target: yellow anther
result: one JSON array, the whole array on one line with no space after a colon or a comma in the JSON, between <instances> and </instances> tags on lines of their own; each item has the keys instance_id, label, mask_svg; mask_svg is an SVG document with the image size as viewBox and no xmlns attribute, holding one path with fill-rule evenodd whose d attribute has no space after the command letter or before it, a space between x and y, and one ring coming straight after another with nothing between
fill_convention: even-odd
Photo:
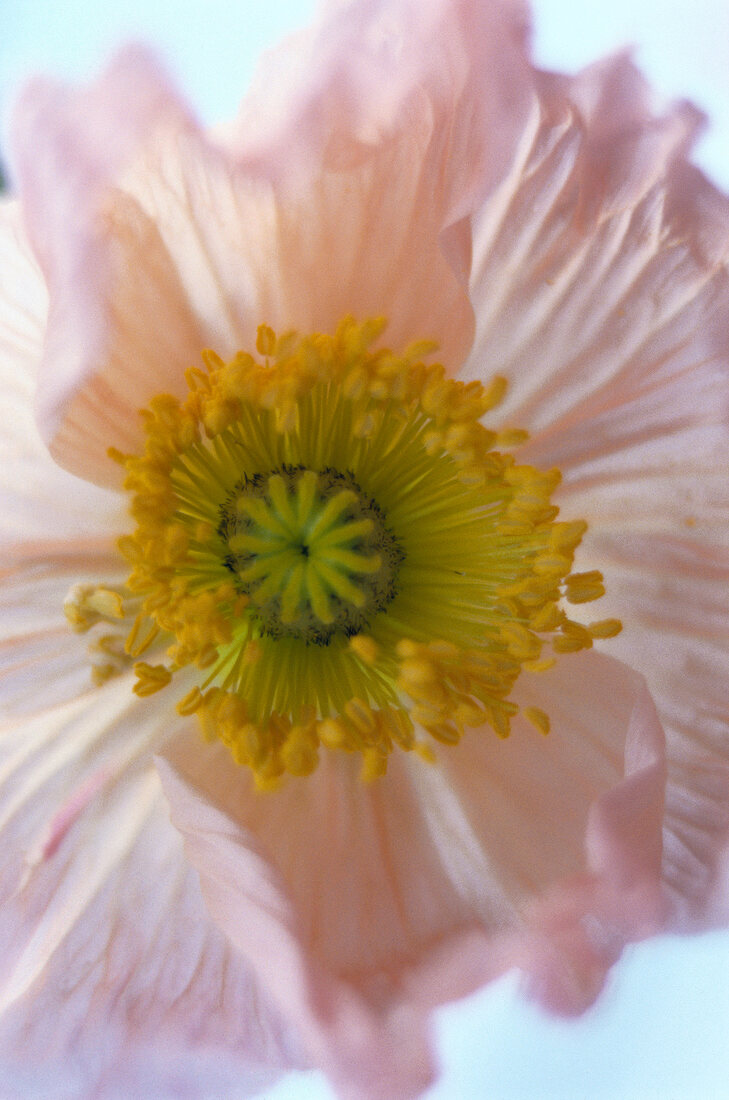
<instances>
[{"instance_id":1,"label":"yellow anther","mask_svg":"<svg viewBox=\"0 0 729 1100\"><path fill-rule=\"evenodd\" d=\"M64 614L75 632L83 633L102 620L119 620L124 618L124 609L122 596L117 592L104 586L84 585L74 585L64 601Z\"/></svg>"},{"instance_id":2,"label":"yellow anther","mask_svg":"<svg viewBox=\"0 0 729 1100\"><path fill-rule=\"evenodd\" d=\"M203 704L205 698L197 685L181 699L177 704L176 709L179 714L183 716L188 716L198 711Z\"/></svg>"},{"instance_id":3,"label":"yellow anther","mask_svg":"<svg viewBox=\"0 0 729 1100\"><path fill-rule=\"evenodd\" d=\"M587 522L581 521L555 523L551 526L549 534L549 546L554 550L572 554L579 544L587 529Z\"/></svg>"},{"instance_id":4,"label":"yellow anther","mask_svg":"<svg viewBox=\"0 0 729 1100\"><path fill-rule=\"evenodd\" d=\"M340 749L346 744L347 738L346 730L340 719L325 719L319 723L318 730L318 735L321 742L326 746L333 749Z\"/></svg>"},{"instance_id":5,"label":"yellow anther","mask_svg":"<svg viewBox=\"0 0 729 1100\"><path fill-rule=\"evenodd\" d=\"M287 771L294 775L303 776L311 774L316 768L318 763L318 740L312 723L308 725L292 727L281 750L281 759Z\"/></svg>"},{"instance_id":6,"label":"yellow anther","mask_svg":"<svg viewBox=\"0 0 729 1100\"><path fill-rule=\"evenodd\" d=\"M534 565L534 570L537 575L546 574L561 577L570 569L571 563L571 558L563 554L551 553L538 555Z\"/></svg>"},{"instance_id":7,"label":"yellow anther","mask_svg":"<svg viewBox=\"0 0 729 1100\"><path fill-rule=\"evenodd\" d=\"M421 692L428 685L439 682L437 672L432 663L424 659L409 659L401 662L399 683L406 690L418 688Z\"/></svg>"},{"instance_id":8,"label":"yellow anther","mask_svg":"<svg viewBox=\"0 0 729 1100\"><path fill-rule=\"evenodd\" d=\"M590 623L587 628L591 636L596 639L606 639L614 637L622 631L622 623L619 619L609 618L610 619L601 620Z\"/></svg>"},{"instance_id":9,"label":"yellow anther","mask_svg":"<svg viewBox=\"0 0 729 1100\"><path fill-rule=\"evenodd\" d=\"M528 706L522 709L525 718L537 729L544 735L548 734L550 730L550 721L548 715L538 707Z\"/></svg>"},{"instance_id":10,"label":"yellow anther","mask_svg":"<svg viewBox=\"0 0 729 1100\"><path fill-rule=\"evenodd\" d=\"M258 326L256 344L257 351L263 356L270 357L275 354L276 346L276 339L274 331L267 325L263 324Z\"/></svg>"},{"instance_id":11,"label":"yellow anther","mask_svg":"<svg viewBox=\"0 0 729 1100\"><path fill-rule=\"evenodd\" d=\"M210 373L217 371L225 365L223 360L221 358L214 350L206 348L201 351L201 356L205 365Z\"/></svg>"},{"instance_id":12,"label":"yellow anther","mask_svg":"<svg viewBox=\"0 0 729 1100\"><path fill-rule=\"evenodd\" d=\"M115 633L98 636L88 647L89 655L92 663L91 672L92 680L95 685L99 686L126 671L129 664L129 660L124 650L122 634Z\"/></svg>"},{"instance_id":13,"label":"yellow anther","mask_svg":"<svg viewBox=\"0 0 729 1100\"><path fill-rule=\"evenodd\" d=\"M362 634L358 634L351 638L349 642L349 646L356 655L366 664L372 666L376 663L379 652L379 647L372 637Z\"/></svg>"},{"instance_id":14,"label":"yellow anther","mask_svg":"<svg viewBox=\"0 0 729 1100\"><path fill-rule=\"evenodd\" d=\"M560 653L576 652L591 647L593 642L592 636L587 628L577 623L567 620L562 626L562 634L554 636L553 645L555 652Z\"/></svg>"},{"instance_id":15,"label":"yellow anther","mask_svg":"<svg viewBox=\"0 0 729 1100\"><path fill-rule=\"evenodd\" d=\"M363 755L363 760L361 772L361 778L366 783L370 783L387 773L387 755L375 749L369 748L364 750Z\"/></svg>"},{"instance_id":16,"label":"yellow anther","mask_svg":"<svg viewBox=\"0 0 729 1100\"><path fill-rule=\"evenodd\" d=\"M529 433L521 429L506 429L497 433L495 443L498 448L511 449L524 445L529 440Z\"/></svg>"},{"instance_id":17,"label":"yellow anther","mask_svg":"<svg viewBox=\"0 0 729 1100\"><path fill-rule=\"evenodd\" d=\"M540 639L530 630L520 623L514 622L505 622L501 628L501 633L510 654L520 661L532 660L538 657L542 643Z\"/></svg>"},{"instance_id":18,"label":"yellow anther","mask_svg":"<svg viewBox=\"0 0 729 1100\"><path fill-rule=\"evenodd\" d=\"M506 394L508 387L507 379L501 376L494 376L486 388L483 396L484 412L489 411L499 405L503 400Z\"/></svg>"},{"instance_id":19,"label":"yellow anther","mask_svg":"<svg viewBox=\"0 0 729 1100\"><path fill-rule=\"evenodd\" d=\"M130 457L116 448L116 447L111 446L107 448L107 456L113 461L119 465L125 466L129 457Z\"/></svg>"},{"instance_id":20,"label":"yellow anther","mask_svg":"<svg viewBox=\"0 0 729 1100\"><path fill-rule=\"evenodd\" d=\"M556 662L556 658L545 658L534 661L528 661L523 663L522 667L524 671L535 673L539 673L548 670L554 666Z\"/></svg>"},{"instance_id":21,"label":"yellow anther","mask_svg":"<svg viewBox=\"0 0 729 1100\"><path fill-rule=\"evenodd\" d=\"M557 629L565 619L564 613L555 602L548 602L541 605L531 618L530 623L532 631L552 631Z\"/></svg>"},{"instance_id":22,"label":"yellow anther","mask_svg":"<svg viewBox=\"0 0 729 1100\"><path fill-rule=\"evenodd\" d=\"M416 742L413 746L413 750L421 760L430 765L436 764L437 760L436 755L431 746L423 742Z\"/></svg>"},{"instance_id":23,"label":"yellow anther","mask_svg":"<svg viewBox=\"0 0 729 1100\"><path fill-rule=\"evenodd\" d=\"M590 602L601 597L605 592L602 574L597 569L582 573L573 573L565 578L565 593L568 601L573 604Z\"/></svg>"},{"instance_id":24,"label":"yellow anther","mask_svg":"<svg viewBox=\"0 0 729 1100\"><path fill-rule=\"evenodd\" d=\"M145 662L139 662L134 665L134 671L137 677L133 690L138 696L145 697L154 694L168 685L173 677L170 669L162 665L151 666Z\"/></svg>"}]
</instances>

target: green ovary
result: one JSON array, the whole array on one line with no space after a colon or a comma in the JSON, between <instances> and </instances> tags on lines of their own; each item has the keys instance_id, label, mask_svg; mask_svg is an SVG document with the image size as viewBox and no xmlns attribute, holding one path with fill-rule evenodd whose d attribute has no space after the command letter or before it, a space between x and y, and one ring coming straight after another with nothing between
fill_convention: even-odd
<instances>
[{"instance_id":1,"label":"green ovary","mask_svg":"<svg viewBox=\"0 0 729 1100\"><path fill-rule=\"evenodd\" d=\"M377 503L367 497L352 476L329 468L319 471L286 464L268 473L245 476L229 494L220 511L219 534L228 551L223 562L234 576L236 589L249 598L262 635L274 638L291 637L312 644L327 645L335 635L351 636L365 629L373 615L385 608L395 594L397 573L404 556Z\"/></svg>"}]
</instances>

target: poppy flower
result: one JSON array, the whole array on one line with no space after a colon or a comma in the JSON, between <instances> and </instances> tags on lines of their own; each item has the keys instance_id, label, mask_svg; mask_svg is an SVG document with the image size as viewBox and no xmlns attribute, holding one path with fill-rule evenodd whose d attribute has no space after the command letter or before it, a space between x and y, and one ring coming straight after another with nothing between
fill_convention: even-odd
<instances>
[{"instance_id":1,"label":"poppy flower","mask_svg":"<svg viewBox=\"0 0 729 1100\"><path fill-rule=\"evenodd\" d=\"M124 51L92 87L78 91L40 80L27 88L15 115L18 198L1 208L0 362L7 413L2 427L4 544L0 905L0 1057L19 1096L49 1078L73 1095L236 1096L254 1092L287 1067L317 1064L346 1097L415 1096L433 1076L427 1020L432 1009L518 966L532 995L556 1012L579 1013L593 1001L625 943L667 928L691 929L726 920L729 772L723 685L727 659L727 202L685 159L700 119L685 103L653 115L644 81L623 55L567 80L529 67L522 5L464 0L332 3L320 22L266 58L236 121L206 135L144 51Z\"/></svg>"}]
</instances>

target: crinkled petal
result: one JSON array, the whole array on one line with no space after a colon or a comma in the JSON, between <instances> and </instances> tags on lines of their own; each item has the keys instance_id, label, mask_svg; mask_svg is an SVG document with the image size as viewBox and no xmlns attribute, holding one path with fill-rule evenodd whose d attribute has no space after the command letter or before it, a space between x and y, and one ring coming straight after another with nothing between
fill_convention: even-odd
<instances>
[{"instance_id":1,"label":"crinkled petal","mask_svg":"<svg viewBox=\"0 0 729 1100\"><path fill-rule=\"evenodd\" d=\"M158 764L174 822L184 836L188 858L201 872L204 895L212 917L252 966L302 1037L310 1053L347 1096L371 1099L416 1096L429 1081L432 1070L421 1013L383 1006L379 1013L359 994L355 982L366 982L382 1000L391 990L388 966L404 944L427 937L454 908L434 852L417 840L423 833L422 808L417 805L403 765L395 766L396 800L387 789L364 790L351 760L328 760L304 784L290 784L277 794L255 793L247 770L232 768L229 751L223 745L201 746L199 734L191 732L175 741ZM424 912L410 907L412 895L421 897Z\"/></svg>"},{"instance_id":2,"label":"crinkled petal","mask_svg":"<svg viewBox=\"0 0 729 1100\"><path fill-rule=\"evenodd\" d=\"M704 440L695 432L696 452L690 468L696 472L697 489L691 496L697 522L687 529L680 515L680 493L689 478L685 471L674 477L669 465L658 465L651 488L653 499L640 510L641 493L632 494L630 483L613 508L622 512L609 531L609 514L596 521L585 546L585 566L601 569L609 583L601 613L622 617L626 627L613 648L632 665L645 671L655 695L668 738L670 763L665 826L665 877L675 906L671 926L682 929L726 921L729 861L729 728L726 687L729 659L729 549L724 538L729 525L728 471L720 472L729 452L729 439L716 439L716 432L706 430Z\"/></svg>"},{"instance_id":3,"label":"crinkled petal","mask_svg":"<svg viewBox=\"0 0 729 1100\"><path fill-rule=\"evenodd\" d=\"M0 205L0 385L3 395L3 433L0 442L0 650L0 711L5 715L30 711L79 694L89 686L89 665L84 646L71 638L61 609L70 585L91 579L100 582L123 579L118 576L121 561L111 541L123 522L122 499L74 477L56 466L38 434L32 411L34 381L42 346L47 306L47 291L21 227L18 203Z\"/></svg>"},{"instance_id":4,"label":"crinkled petal","mask_svg":"<svg viewBox=\"0 0 729 1100\"><path fill-rule=\"evenodd\" d=\"M504 418L533 432L519 458L543 466L558 465L564 477L557 499L568 516L583 516L590 525L578 557L578 569L601 569L609 591L596 614L623 619L624 632L610 643L610 651L646 675L668 737L671 763L666 822L666 876L674 901L674 923L682 927L717 918L728 890L726 808L729 797L729 730L725 688L729 666L729 360L729 203L684 158L699 121L697 112L681 103L659 118L651 114L647 86L624 55L592 67L571 83L548 77L542 84L542 123L524 158L483 213L476 235L473 289L480 329L467 372L506 374L511 383Z\"/></svg>"},{"instance_id":5,"label":"crinkled petal","mask_svg":"<svg viewBox=\"0 0 729 1100\"><path fill-rule=\"evenodd\" d=\"M704 395L712 372L717 378L720 329L717 308L724 278L716 267L728 237L718 200L705 183L697 195L698 226L688 238L689 219L673 217L682 191L692 180L682 156L698 127L698 112L681 103L661 118L648 116L647 91L627 58L621 56L584 74L581 84L596 84L595 96L602 103L606 87L624 86L623 98L632 90L635 101L620 126L612 103L609 124L599 117L586 119L570 97L572 85L543 78L541 88L541 125L520 148L522 156L479 216L475 231L472 294L478 314L478 334L464 375L505 374L510 384L502 415L534 431L549 432L588 451L595 441L591 436L573 438L577 412L599 413L618 404L613 395L675 381L702 361L702 345L709 358ZM700 340L686 340L687 330L705 324Z\"/></svg>"},{"instance_id":6,"label":"crinkled petal","mask_svg":"<svg viewBox=\"0 0 729 1100\"><path fill-rule=\"evenodd\" d=\"M729 765L717 762L715 755L695 753L682 761L672 763L666 795L666 821L664 841L664 878L671 903L670 928L682 932L695 931L714 926L726 926L729 922Z\"/></svg>"},{"instance_id":7,"label":"crinkled petal","mask_svg":"<svg viewBox=\"0 0 729 1100\"><path fill-rule=\"evenodd\" d=\"M3 431L0 440L0 544L3 548L3 565L20 561L26 552L42 558L42 545L86 538L100 543L118 528L122 510L118 495L104 492L70 476L51 461L33 420L33 402L47 319L48 292L22 226L20 205L15 201L0 202L0 384L3 396Z\"/></svg>"},{"instance_id":8,"label":"crinkled petal","mask_svg":"<svg viewBox=\"0 0 729 1100\"><path fill-rule=\"evenodd\" d=\"M135 1094L173 1098L206 1094L232 1098L251 1094L297 1056L248 972L204 914L196 873L185 862L179 835L172 829L150 754L170 720L163 707L142 707L132 694L128 676L96 692L3 727L0 736L0 830L4 854L0 872L0 948L4 964L0 980L0 1050L4 1082L13 1082L18 1094L38 1096L52 1079L66 1096L115 1098Z\"/></svg>"},{"instance_id":9,"label":"crinkled petal","mask_svg":"<svg viewBox=\"0 0 729 1100\"><path fill-rule=\"evenodd\" d=\"M225 356L253 345L257 326L264 322L280 330L331 330L346 314L388 316L388 340L398 345L425 338L438 340L444 359L453 367L462 361L472 341L473 317L466 287L470 250L469 215L513 151L513 140L534 102L524 52L523 16L518 5L398 1L385 7L357 3L343 12L335 8L314 35L316 64L307 37L285 55L293 112L278 130L279 156L212 145L192 124L150 59L138 52L123 54L93 87L78 93L44 84L31 86L20 105L15 128L19 174L30 231L49 285L51 301L38 404L41 430L64 467L102 484L115 484L120 474L105 456L108 445L135 451L141 439L137 410L157 391L184 392L184 368L197 363L206 344ZM63 156L65 172L54 179L54 203L45 203L46 183ZM280 154L292 158L292 176L281 169ZM284 141L289 124L298 139Z\"/></svg>"},{"instance_id":10,"label":"crinkled petal","mask_svg":"<svg viewBox=\"0 0 729 1100\"><path fill-rule=\"evenodd\" d=\"M29 402L40 323L31 304L43 305L43 286L26 250L14 207L2 208L4 309L0 315L0 367L7 403L5 429L11 448L3 463L3 563L0 592L0 682L3 715L23 716L0 727L0 835L4 855L0 870L0 1054L5 1088L13 1095L40 1095L52 1079L59 1095L123 1100L130 1095L153 1095L176 1100L206 1086L211 1095L234 1098L257 1091L291 1055L275 1022L271 1023L251 980L207 921L196 882L170 824L151 758L170 716L143 705L132 695L130 675L96 692L90 692L90 665L83 640L71 635L62 610L68 588L77 581L120 582L123 578L111 538L122 521L122 499L69 475L52 462L36 431ZM179 966L181 944L190 963Z\"/></svg>"},{"instance_id":11,"label":"crinkled petal","mask_svg":"<svg viewBox=\"0 0 729 1100\"><path fill-rule=\"evenodd\" d=\"M159 762L163 784L191 863L199 870L210 915L255 968L284 1012L299 1027L310 1052L348 1096L412 1095L429 1075L426 1012L433 1004L457 997L514 965L530 974L536 995L568 1012L582 1009L593 998L624 941L655 930L660 919L660 832L664 778L662 735L643 681L619 663L593 653L566 660L540 678L537 697L554 711L554 730L546 740L521 721L505 744L488 731L473 731L453 750L443 750L435 767L396 754L385 778L366 786L357 777L357 761L329 754L306 782L292 780L273 793L256 793L246 770L231 768L228 750L220 744L203 746L191 730L170 743Z\"/></svg>"},{"instance_id":12,"label":"crinkled petal","mask_svg":"<svg viewBox=\"0 0 729 1100\"><path fill-rule=\"evenodd\" d=\"M515 0L365 0L329 0L318 23L290 37L263 57L249 93L244 98L232 139L233 149L250 170L297 189L322 170L338 172L370 157L376 145L384 145L417 122L430 130L422 171L432 189L446 228L471 214L475 203L498 178L513 155L514 133L522 126L531 102L531 77L526 56L529 19L526 3Z\"/></svg>"},{"instance_id":13,"label":"crinkled petal","mask_svg":"<svg viewBox=\"0 0 729 1100\"><path fill-rule=\"evenodd\" d=\"M65 417L77 415L67 408L78 389L117 358L127 363L132 391L136 375L154 374L162 390L188 366L197 335L172 264L144 219L130 217L117 234L112 231L114 216L113 192L130 161L145 141L153 145L163 131L177 134L193 125L154 64L142 50L130 49L120 55L97 84L85 93L39 79L29 86L17 107L15 119L16 158L26 226L49 288L50 304L37 395L37 409L42 435L49 442L61 431L55 450L63 458ZM138 407L133 391L119 410L114 387L102 384L96 394L95 415L107 446L119 437L115 426L129 402ZM95 477L95 464L109 465L104 454L81 453L66 466L87 479Z\"/></svg>"},{"instance_id":14,"label":"crinkled petal","mask_svg":"<svg viewBox=\"0 0 729 1100\"><path fill-rule=\"evenodd\" d=\"M149 149L123 182L127 192L114 198L106 238L119 252L119 278L111 298L114 350L67 408L65 426L52 444L55 455L71 468L100 470L107 479L118 474L105 455L110 441L124 451L137 451L142 436L137 409L162 389L182 396L186 391L183 367L201 363L200 350L208 345L227 358L241 348L254 349L258 325L264 322L278 331L333 331L344 316L388 316L387 342L404 347L424 332L440 340L445 357L460 361L470 343L474 321L466 291L440 247L441 223L421 168L426 135L414 126L349 171L319 174L304 192L278 193L269 182L249 178L198 134L175 135ZM144 312L170 295L153 285L156 248L177 284L181 304L167 320L172 331L182 332L177 316L187 324L183 355L158 359L164 350L149 341L150 319Z\"/></svg>"},{"instance_id":15,"label":"crinkled petal","mask_svg":"<svg viewBox=\"0 0 729 1100\"><path fill-rule=\"evenodd\" d=\"M626 942L656 932L664 913L660 881L665 772L663 734L651 699L641 678L614 660L592 652L563 658L552 673L523 678L515 694L522 706L538 705L549 713L552 727L547 739L536 737L532 728L518 719L506 744L474 733L468 753L442 753L441 767L425 778L434 787L429 798L439 806L436 820L451 827L439 829L437 842L449 863L460 893L479 900L479 915L489 928L465 938L462 948L448 945L424 965L421 977L425 994L434 997L450 972L461 996L515 965L525 972L528 990L551 1010L569 1014L584 1011L599 993L607 971ZM466 856L478 843L483 848L484 867Z\"/></svg>"},{"instance_id":16,"label":"crinkled petal","mask_svg":"<svg viewBox=\"0 0 729 1100\"><path fill-rule=\"evenodd\" d=\"M103 626L84 638L72 634L63 612L64 602L71 587L90 581L111 586L123 584L125 576L120 570L120 560L107 551L95 553L87 541L79 540L81 544L41 545L33 556L26 552L21 564L0 570L0 715L7 717L29 714L85 693L92 684L90 649L105 633ZM97 664L110 663L100 649ZM117 631L120 649L125 636Z\"/></svg>"}]
</instances>

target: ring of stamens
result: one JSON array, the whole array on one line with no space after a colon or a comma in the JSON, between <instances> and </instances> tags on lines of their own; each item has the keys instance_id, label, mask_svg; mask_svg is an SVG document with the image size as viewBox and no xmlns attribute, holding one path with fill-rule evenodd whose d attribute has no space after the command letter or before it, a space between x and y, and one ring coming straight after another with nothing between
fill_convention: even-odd
<instances>
[{"instance_id":1,"label":"ring of stamens","mask_svg":"<svg viewBox=\"0 0 729 1100\"><path fill-rule=\"evenodd\" d=\"M335 334L278 338L262 325L256 347L264 362L242 352L227 364L210 352L204 353L205 370L188 371L189 395L183 403L162 394L144 411L146 446L141 456L113 455L124 464L136 531L119 542L131 568L128 589L141 606L126 646L133 657L157 649L163 661L137 663L137 693L147 695L170 683L183 665L199 668L199 684L177 704L181 714L197 713L205 736L224 739L238 762L252 767L259 785L273 784L284 771L303 776L315 768L322 748L362 753L365 777L381 774L394 747L429 754L432 741L454 745L468 727L487 725L504 737L518 708L510 696L519 673L549 667L556 653L578 650L621 629L616 619L585 625L569 619L564 602L585 603L603 594L599 573L572 573L573 555L587 525L559 522L551 498L560 474L517 464L509 451L527 438L522 431L493 432L480 421L502 398L506 385L498 378L489 387L447 379L443 366L426 362L433 346L416 344L400 355L374 347L384 323L344 320ZM524 714L545 734L549 718L537 708L525 708Z\"/></svg>"}]
</instances>

